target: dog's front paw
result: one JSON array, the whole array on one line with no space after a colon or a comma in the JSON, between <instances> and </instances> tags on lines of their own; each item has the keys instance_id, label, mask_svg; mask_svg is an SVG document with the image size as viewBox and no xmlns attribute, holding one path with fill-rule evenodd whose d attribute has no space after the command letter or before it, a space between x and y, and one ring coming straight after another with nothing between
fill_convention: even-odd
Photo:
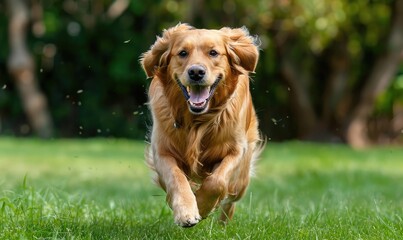
<instances>
[{"instance_id":1,"label":"dog's front paw","mask_svg":"<svg viewBox=\"0 0 403 240\"><path fill-rule=\"evenodd\" d=\"M201 216L200 216L197 208L192 210L188 209L184 209L182 206L181 209L177 211L174 212L175 218L175 223L180 226L183 227L191 227L197 224L202 219Z\"/></svg>"}]
</instances>

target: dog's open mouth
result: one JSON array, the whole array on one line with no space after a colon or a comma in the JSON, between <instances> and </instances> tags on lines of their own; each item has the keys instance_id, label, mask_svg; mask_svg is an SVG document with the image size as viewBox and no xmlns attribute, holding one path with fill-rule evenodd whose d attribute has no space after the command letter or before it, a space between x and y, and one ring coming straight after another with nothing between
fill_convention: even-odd
<instances>
[{"instance_id":1,"label":"dog's open mouth","mask_svg":"<svg viewBox=\"0 0 403 240\"><path fill-rule=\"evenodd\" d=\"M213 95L218 84L222 78L221 74L216 79L216 81L210 86L195 84L187 86L185 86L181 83L179 79L177 79L177 82L181 89L186 99L191 112L195 114L200 114L204 113L207 109L209 100L211 99Z\"/></svg>"},{"instance_id":2,"label":"dog's open mouth","mask_svg":"<svg viewBox=\"0 0 403 240\"><path fill-rule=\"evenodd\" d=\"M206 107L211 94L210 87L211 86L192 85L194 86L188 86L186 89L188 93L189 97L188 102L192 110L192 111L197 112L203 111Z\"/></svg>"}]
</instances>

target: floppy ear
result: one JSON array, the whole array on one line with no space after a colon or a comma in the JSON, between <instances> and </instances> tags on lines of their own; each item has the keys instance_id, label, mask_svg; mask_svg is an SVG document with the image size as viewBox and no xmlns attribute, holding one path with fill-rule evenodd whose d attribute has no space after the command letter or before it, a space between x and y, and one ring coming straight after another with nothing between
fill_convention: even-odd
<instances>
[{"instance_id":1,"label":"floppy ear","mask_svg":"<svg viewBox=\"0 0 403 240\"><path fill-rule=\"evenodd\" d=\"M221 31L223 31L227 37L227 42L226 46L228 54L229 54L231 63L237 70L242 72L242 69L238 69L240 67L249 72L254 72L258 61L259 53L257 43L257 38L250 35L248 30L245 26L241 28L237 28L233 29L229 28L222 28Z\"/></svg>"},{"instance_id":2,"label":"floppy ear","mask_svg":"<svg viewBox=\"0 0 403 240\"><path fill-rule=\"evenodd\" d=\"M156 41L147 52L143 53L141 57L140 62L148 78L149 77L153 77L156 69L164 65L167 59L169 44L169 43L166 39L159 37L158 36Z\"/></svg>"},{"instance_id":3,"label":"floppy ear","mask_svg":"<svg viewBox=\"0 0 403 240\"><path fill-rule=\"evenodd\" d=\"M180 31L189 30L194 28L186 24L181 24L181 23L173 27L163 31L162 37L157 36L157 40L156 41L147 52L143 53L140 59L140 62L143 68L146 73L147 77L152 77L155 75L156 71L163 67L167 67L169 60L169 56L174 34Z\"/></svg>"}]
</instances>

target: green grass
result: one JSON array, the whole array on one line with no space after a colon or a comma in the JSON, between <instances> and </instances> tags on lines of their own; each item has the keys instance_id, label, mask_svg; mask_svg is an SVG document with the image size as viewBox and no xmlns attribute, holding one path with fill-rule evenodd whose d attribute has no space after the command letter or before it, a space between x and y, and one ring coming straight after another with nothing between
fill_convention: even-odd
<instances>
[{"instance_id":1,"label":"green grass","mask_svg":"<svg viewBox=\"0 0 403 240\"><path fill-rule=\"evenodd\" d=\"M144 144L140 142L110 139L74 140L61 140L47 141L28 139L0 138L0 239L400 239L403 235L403 148L378 148L365 151L355 151L343 145L325 145L295 142L278 144L270 143L256 168L256 174L246 195L238 204L234 219L228 226L220 226L217 221L217 212L191 229L183 229L174 225L171 211L165 203L165 193L152 184L151 173L144 164L143 155Z\"/></svg>"}]
</instances>

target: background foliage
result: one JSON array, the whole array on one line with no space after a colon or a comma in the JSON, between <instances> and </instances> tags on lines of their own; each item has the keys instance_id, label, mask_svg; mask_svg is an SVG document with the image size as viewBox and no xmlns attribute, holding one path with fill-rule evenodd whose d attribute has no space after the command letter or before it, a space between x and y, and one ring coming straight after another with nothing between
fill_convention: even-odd
<instances>
[{"instance_id":1,"label":"background foliage","mask_svg":"<svg viewBox=\"0 0 403 240\"><path fill-rule=\"evenodd\" d=\"M70 137L112 136L143 139L150 120L148 115L146 91L149 83L138 62L140 55L147 50L162 30L181 22L188 22L197 27L211 28L247 26L252 34L258 34L261 40L261 58L256 72L252 91L264 133L271 139L278 140L303 137L320 139L318 132L329 140L345 141L345 128L354 105L359 101L360 93L373 66L387 46L385 42L391 28L395 1L389 0L326 1L312 0L280 0L274 1L254 0L218 1L200 0L178 1L170 0L130 1L124 11L116 17L110 14L112 4L117 1L61 0L29 1L30 8L38 4L43 8L41 18L32 21L28 39L29 48L35 57L37 75L40 87L47 97L55 128L55 136ZM0 2L0 67L0 133L10 135L30 135L32 131L29 126L13 82L7 70L7 59L9 52L7 41L9 16L5 3ZM388 88L377 99L372 117L374 128L372 137L386 136L390 139L401 139L400 128L391 128L403 104L403 67L401 63ZM296 109L298 105L293 104L294 86L285 80L282 64L289 59L296 68L305 93L309 98L314 116L318 119L315 131L304 133L298 124L302 120ZM335 95L329 94L328 87L337 66L346 66L343 79L338 82L344 86ZM385 124L379 127L379 119L384 119Z\"/></svg>"}]
</instances>

